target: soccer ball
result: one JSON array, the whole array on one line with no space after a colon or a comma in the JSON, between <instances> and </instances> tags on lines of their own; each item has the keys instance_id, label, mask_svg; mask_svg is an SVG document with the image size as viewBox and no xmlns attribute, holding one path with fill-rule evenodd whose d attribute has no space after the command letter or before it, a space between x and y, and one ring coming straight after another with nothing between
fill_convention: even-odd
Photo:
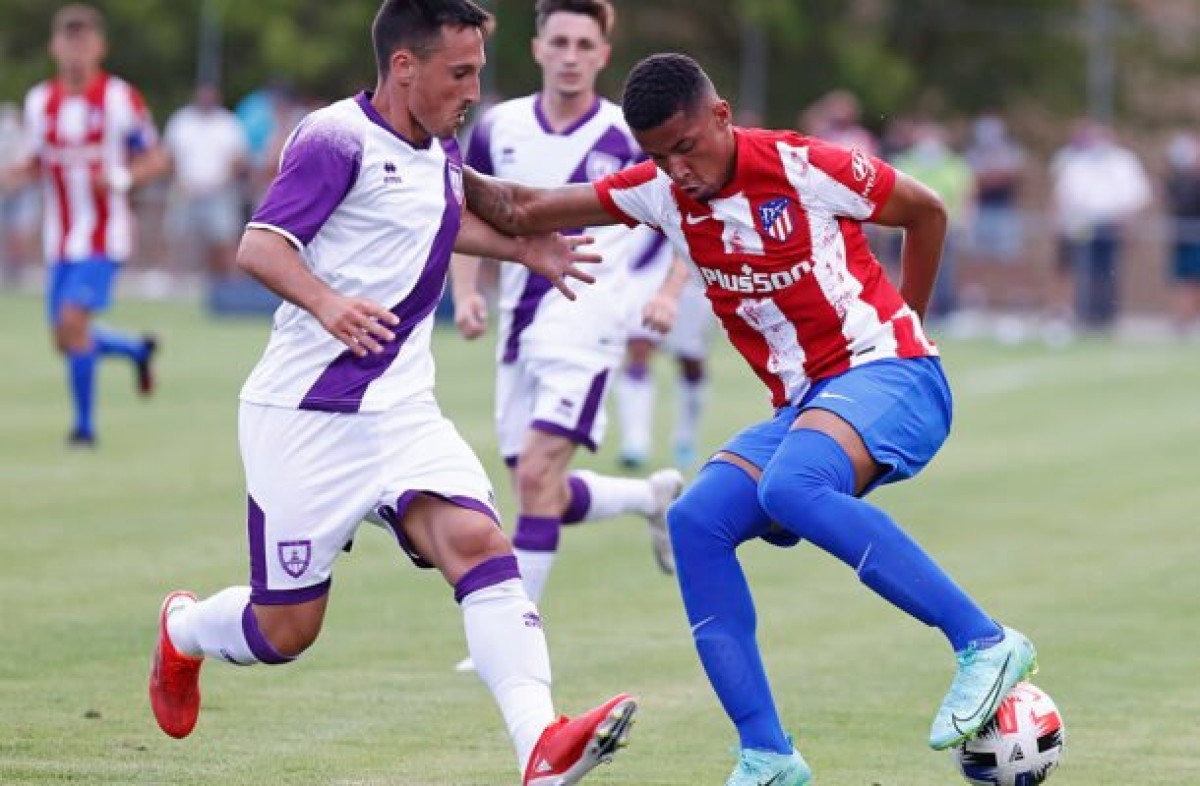
<instances>
[{"instance_id":1,"label":"soccer ball","mask_svg":"<svg viewBox=\"0 0 1200 786\"><path fill-rule=\"evenodd\" d=\"M964 779L977 786L1035 786L1042 783L1057 766L1062 755L1065 742L1065 731L1061 715L1051 697L1030 682L1020 682L1003 700L994 718L982 727L977 736L963 742L954 749L955 761Z\"/></svg>"}]
</instances>

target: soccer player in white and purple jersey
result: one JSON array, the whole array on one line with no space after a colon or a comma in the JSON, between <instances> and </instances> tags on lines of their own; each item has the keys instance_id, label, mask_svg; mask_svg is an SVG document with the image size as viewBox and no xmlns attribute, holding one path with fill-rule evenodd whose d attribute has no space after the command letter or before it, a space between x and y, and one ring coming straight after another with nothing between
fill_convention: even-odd
<instances>
[{"instance_id":1,"label":"soccer player in white and purple jersey","mask_svg":"<svg viewBox=\"0 0 1200 786\"><path fill-rule=\"evenodd\" d=\"M499 276L499 320L495 412L499 448L511 471L519 507L513 542L529 596L538 603L556 558L562 525L605 520L630 512L647 518L656 562L664 573L674 572L664 512L682 488L682 476L674 469L661 470L644 479L605 476L591 471L569 469L578 447L596 451L606 429L605 400L623 356L631 316L642 305L631 292L630 265L661 248L661 235L649 229L607 226L583 230L595 238L595 250L612 263L596 269L596 281L571 302L555 291L548 280L520 265L501 265ZM468 165L488 174L536 186L590 183L644 158L617 106L595 93L596 78L607 62L614 12L609 0L539 0L535 7L536 29L532 52L542 71L543 89L536 94L504 102L487 111L472 132L466 158ZM457 323L465 338L477 338L486 330L486 303L476 283L479 259L457 259L452 270Z\"/></svg>"},{"instance_id":2,"label":"soccer player in white and purple jersey","mask_svg":"<svg viewBox=\"0 0 1200 786\"><path fill-rule=\"evenodd\" d=\"M415 564L440 570L462 608L469 649L503 716L527 786L574 784L625 742L637 703L623 693L573 720L556 717L551 697L549 660L539 613L524 591L517 564L493 507L491 486L480 463L439 409L433 395L434 365L429 345L434 310L445 284L451 251L502 256L528 264L562 287L563 272L587 279L575 266L574 242L548 234L519 241L498 233L463 209L462 166L453 136L478 94L487 14L469 0L385 0L371 28L379 67L378 87L312 113L301 122L285 146L278 175L248 227L238 253L238 265L284 298L265 352L240 393L239 438L248 489L249 586L233 586L201 601L189 592L172 592L163 603L150 683L151 706L163 732L181 738L192 731L199 713L199 669L206 655L238 665L288 663L313 643L322 625L335 560L365 518L390 530Z\"/></svg>"},{"instance_id":3,"label":"soccer player in white and purple jersey","mask_svg":"<svg viewBox=\"0 0 1200 786\"><path fill-rule=\"evenodd\" d=\"M885 511L862 498L875 487L914 476L932 459L949 433L953 403L936 349L920 325L932 289L946 226L945 207L931 190L870 155L792 132L734 127L731 109L696 62L683 54L654 55L635 66L626 83L622 107L634 135L651 160L589 185L535 190L465 172L469 206L509 233L617 221L661 229L706 282L706 294L731 343L770 391L774 415L740 432L707 463L668 514L679 583L695 645L706 675L740 737L741 755L725 786L805 786L812 773L782 726L756 641L756 609L736 549L751 539L788 547L804 540L851 567L864 585L911 618L941 630L957 655L958 670L930 728L930 746L944 749L977 732L994 714L1003 698L1035 665L1035 649L1024 635L993 620ZM862 226L868 222L903 228L902 282L893 287L866 243Z\"/></svg>"}]
</instances>

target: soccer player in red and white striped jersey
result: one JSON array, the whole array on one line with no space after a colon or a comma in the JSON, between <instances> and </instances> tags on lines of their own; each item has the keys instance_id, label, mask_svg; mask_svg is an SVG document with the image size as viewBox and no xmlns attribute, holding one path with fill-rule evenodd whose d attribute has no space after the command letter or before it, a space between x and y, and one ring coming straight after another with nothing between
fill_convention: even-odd
<instances>
[{"instance_id":1,"label":"soccer player in red and white striped jersey","mask_svg":"<svg viewBox=\"0 0 1200 786\"><path fill-rule=\"evenodd\" d=\"M861 497L879 485L912 477L930 461L949 433L953 401L935 348L920 323L933 286L946 227L945 209L932 190L863 152L793 133L734 127L731 110L698 64L684 55L655 55L638 64L627 79L622 105L627 123L650 160L591 184L542 191L466 173L470 209L509 233L617 221L650 225L662 232L705 284L707 298L733 344L769 390L774 416L737 434L712 458L668 514L681 591L698 652L714 690L740 733L741 757L726 786L803 786L812 775L779 720L755 638L755 609L735 549L755 537L785 547L805 539L850 566L870 589L908 615L943 632L958 655L959 669L931 728L930 746L943 749L974 733L992 716L1007 691L1034 667L1034 648L1019 632L999 625L968 596L894 520ZM901 228L905 234L900 286L890 283L862 234L865 221Z\"/></svg>"},{"instance_id":2,"label":"soccer player in red and white striped jersey","mask_svg":"<svg viewBox=\"0 0 1200 786\"><path fill-rule=\"evenodd\" d=\"M116 275L131 253L133 241L132 213L128 195L130 189L164 173L167 164L157 147L157 134L146 105L135 87L102 69L106 48L103 18L95 8L73 3L58 10L53 19L50 51L57 68L56 76L31 88L25 101L25 119L33 157L16 175L25 177L42 176L44 209L43 246L49 268L47 302L56 345L66 359L75 417L68 444L84 447L94 445L93 401L96 360L106 356L124 357L134 366L138 391L148 396L153 386L151 363L156 347L154 338L132 336L92 323L93 315L107 309Z\"/></svg>"}]
</instances>

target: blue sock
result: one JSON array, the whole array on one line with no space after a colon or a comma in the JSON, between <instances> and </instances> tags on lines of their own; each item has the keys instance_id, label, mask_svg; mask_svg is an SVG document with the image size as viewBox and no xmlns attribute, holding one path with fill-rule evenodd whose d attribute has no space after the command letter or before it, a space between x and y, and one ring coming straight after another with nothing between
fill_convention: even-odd
<instances>
[{"instance_id":1,"label":"blue sock","mask_svg":"<svg viewBox=\"0 0 1200 786\"><path fill-rule=\"evenodd\" d=\"M883 598L920 621L941 629L957 652L972 641L996 635L1002 630L884 511L854 496L855 480L851 459L834 439L819 431L799 428L787 434L762 476L759 488L759 497L768 514L781 525L857 570L860 580Z\"/></svg>"},{"instance_id":2,"label":"blue sock","mask_svg":"<svg viewBox=\"0 0 1200 786\"><path fill-rule=\"evenodd\" d=\"M90 328L95 351L99 356L118 355L126 357L135 362L141 361L145 357L146 344L143 338L125 333L95 324Z\"/></svg>"},{"instance_id":3,"label":"blue sock","mask_svg":"<svg viewBox=\"0 0 1200 786\"><path fill-rule=\"evenodd\" d=\"M669 510L668 516L680 587L698 654L712 686L728 716L737 727L742 747L790 754L793 747L781 724L756 642L756 612L750 590L734 550L741 543L765 532L770 523L758 502L755 482L741 469L725 462L714 462L705 466L683 495Z\"/></svg>"},{"instance_id":4,"label":"blue sock","mask_svg":"<svg viewBox=\"0 0 1200 786\"><path fill-rule=\"evenodd\" d=\"M68 375L75 416L75 433L86 436L94 436L93 420L95 367L97 355L94 349L81 353L68 353L67 358Z\"/></svg>"}]
</instances>

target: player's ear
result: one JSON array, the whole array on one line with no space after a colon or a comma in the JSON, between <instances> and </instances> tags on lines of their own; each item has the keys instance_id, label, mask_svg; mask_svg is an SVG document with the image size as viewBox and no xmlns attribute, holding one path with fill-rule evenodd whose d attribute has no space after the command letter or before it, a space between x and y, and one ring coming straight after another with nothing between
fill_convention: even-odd
<instances>
[{"instance_id":1,"label":"player's ear","mask_svg":"<svg viewBox=\"0 0 1200 786\"><path fill-rule=\"evenodd\" d=\"M404 48L394 51L389 62L392 76L399 84L407 87L412 83L415 73L416 57L412 51Z\"/></svg>"},{"instance_id":2,"label":"player's ear","mask_svg":"<svg viewBox=\"0 0 1200 786\"><path fill-rule=\"evenodd\" d=\"M601 62L601 68L604 68L608 66L611 54L611 45L607 42L602 45L600 50Z\"/></svg>"},{"instance_id":3,"label":"player's ear","mask_svg":"<svg viewBox=\"0 0 1200 786\"><path fill-rule=\"evenodd\" d=\"M732 109L727 101L721 99L713 103L712 112L719 128L722 130L729 128L733 123Z\"/></svg>"}]
</instances>

